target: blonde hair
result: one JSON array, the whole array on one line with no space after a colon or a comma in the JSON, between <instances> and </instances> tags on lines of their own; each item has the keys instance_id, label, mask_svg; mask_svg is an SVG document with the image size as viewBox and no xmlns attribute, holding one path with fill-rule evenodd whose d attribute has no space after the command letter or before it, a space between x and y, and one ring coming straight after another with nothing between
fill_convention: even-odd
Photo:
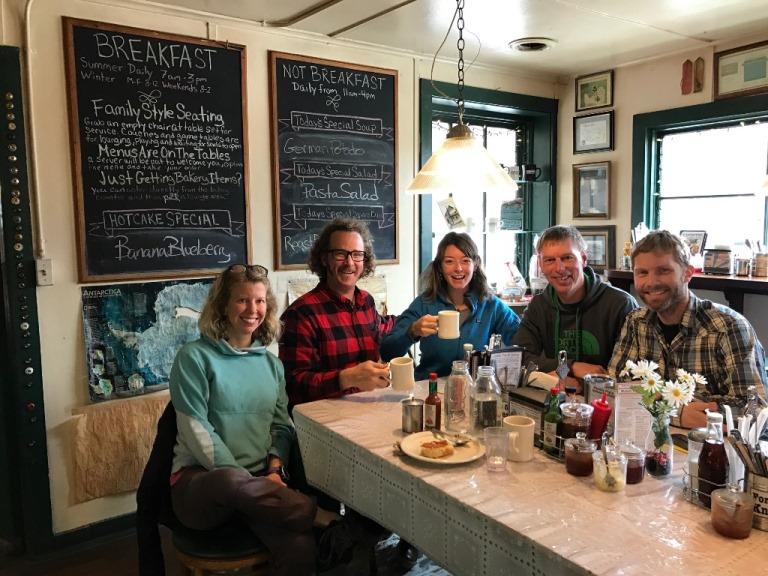
<instances>
[{"instance_id":1,"label":"blonde hair","mask_svg":"<svg viewBox=\"0 0 768 576\"><path fill-rule=\"evenodd\" d=\"M229 337L227 332L228 322L225 311L235 285L246 282L263 284L266 289L267 314L263 322L254 332L252 341L257 339L265 346L271 344L279 335L280 325L277 314L277 302L268 277L255 268L242 265L234 265L219 273L211 288L198 320L198 326L202 334L214 340L225 340Z\"/></svg>"}]
</instances>

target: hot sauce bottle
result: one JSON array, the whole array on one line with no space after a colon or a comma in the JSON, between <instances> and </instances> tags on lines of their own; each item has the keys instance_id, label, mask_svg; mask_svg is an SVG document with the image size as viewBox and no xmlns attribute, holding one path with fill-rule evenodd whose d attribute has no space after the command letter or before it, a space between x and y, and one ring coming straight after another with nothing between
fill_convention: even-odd
<instances>
[{"instance_id":1,"label":"hot sauce bottle","mask_svg":"<svg viewBox=\"0 0 768 576\"><path fill-rule=\"evenodd\" d=\"M429 375L429 394L425 400L425 420L424 424L426 429L432 428L441 429L441 400L437 392L437 373L431 372Z\"/></svg>"}]
</instances>

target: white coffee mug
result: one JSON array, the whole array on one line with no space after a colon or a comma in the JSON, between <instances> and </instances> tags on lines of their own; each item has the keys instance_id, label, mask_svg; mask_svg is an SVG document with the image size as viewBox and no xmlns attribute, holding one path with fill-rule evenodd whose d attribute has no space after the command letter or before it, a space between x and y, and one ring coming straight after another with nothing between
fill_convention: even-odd
<instances>
[{"instance_id":1,"label":"white coffee mug","mask_svg":"<svg viewBox=\"0 0 768 576\"><path fill-rule=\"evenodd\" d=\"M503 419L503 427L510 432L509 440L508 459L517 462L523 462L531 460L534 454L534 434L535 422L531 417L516 415L508 416Z\"/></svg>"},{"instance_id":2,"label":"white coffee mug","mask_svg":"<svg viewBox=\"0 0 768 576\"><path fill-rule=\"evenodd\" d=\"M456 339L460 337L460 314L458 311L450 310L443 310L438 312L438 337L442 339Z\"/></svg>"},{"instance_id":3,"label":"white coffee mug","mask_svg":"<svg viewBox=\"0 0 768 576\"><path fill-rule=\"evenodd\" d=\"M391 360L389 364L392 389L400 391L409 391L413 389L415 383L413 359L409 357L398 357Z\"/></svg>"}]
</instances>

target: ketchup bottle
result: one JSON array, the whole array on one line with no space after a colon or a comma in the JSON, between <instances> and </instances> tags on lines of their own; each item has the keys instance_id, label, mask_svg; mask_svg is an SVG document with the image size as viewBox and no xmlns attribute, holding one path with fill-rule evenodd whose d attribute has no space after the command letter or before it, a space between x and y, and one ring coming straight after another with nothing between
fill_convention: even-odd
<instances>
[{"instance_id":1,"label":"ketchup bottle","mask_svg":"<svg viewBox=\"0 0 768 576\"><path fill-rule=\"evenodd\" d=\"M607 400L607 393L603 392L602 398L593 400L590 403L594 408L592 415L589 432L589 439L595 440L601 438L603 433L606 429L607 423L612 411L612 407Z\"/></svg>"},{"instance_id":2,"label":"ketchup bottle","mask_svg":"<svg viewBox=\"0 0 768 576\"><path fill-rule=\"evenodd\" d=\"M438 380L437 373L431 372L429 375L429 394L425 401L425 428L435 428L439 430L441 429L441 400L438 395L437 388Z\"/></svg>"}]
</instances>

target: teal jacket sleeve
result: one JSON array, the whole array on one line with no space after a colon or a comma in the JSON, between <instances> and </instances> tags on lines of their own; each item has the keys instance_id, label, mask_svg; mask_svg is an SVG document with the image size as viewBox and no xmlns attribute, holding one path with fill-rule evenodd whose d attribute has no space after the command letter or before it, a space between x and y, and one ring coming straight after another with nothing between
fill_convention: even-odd
<instances>
[{"instance_id":1,"label":"teal jacket sleeve","mask_svg":"<svg viewBox=\"0 0 768 576\"><path fill-rule=\"evenodd\" d=\"M417 297L404 312L400 315L389 333L384 336L380 348L380 353L383 360L389 362L392 358L404 356L413 345L416 342L409 337L408 332L410 326L428 312L425 308L421 297Z\"/></svg>"}]
</instances>

